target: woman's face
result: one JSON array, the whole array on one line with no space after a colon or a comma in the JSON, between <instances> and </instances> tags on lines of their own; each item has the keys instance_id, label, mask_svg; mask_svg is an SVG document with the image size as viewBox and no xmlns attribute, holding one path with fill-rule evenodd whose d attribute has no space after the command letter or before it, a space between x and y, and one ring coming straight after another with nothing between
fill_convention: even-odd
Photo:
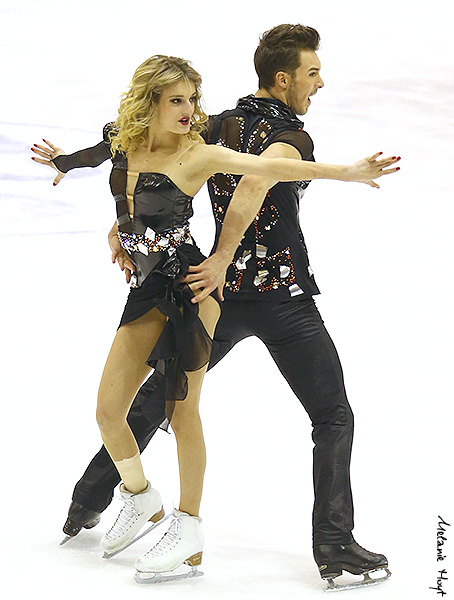
<instances>
[{"instance_id":1,"label":"woman's face","mask_svg":"<svg viewBox=\"0 0 454 600\"><path fill-rule=\"evenodd\" d=\"M180 81L166 88L161 95L157 107L156 118L157 116L157 125L165 131L181 135L189 133L191 125L191 120L197 101L197 97L195 85L184 81Z\"/></svg>"}]
</instances>

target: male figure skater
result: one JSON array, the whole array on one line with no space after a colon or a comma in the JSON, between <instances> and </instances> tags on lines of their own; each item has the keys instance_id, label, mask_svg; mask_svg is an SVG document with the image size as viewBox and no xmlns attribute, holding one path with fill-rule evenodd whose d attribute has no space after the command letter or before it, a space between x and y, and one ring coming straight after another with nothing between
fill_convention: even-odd
<instances>
[{"instance_id":1,"label":"male figure skater","mask_svg":"<svg viewBox=\"0 0 454 600\"><path fill-rule=\"evenodd\" d=\"M315 498L313 514L313 540L314 556L322 576L334 587L333 579L345 570L366 576L360 584L371 582L367 573L378 568L387 568L387 557L362 549L353 539L353 507L349 473L353 431L353 415L346 396L339 358L313 301L313 296L319 293L308 258L306 246L298 221L299 202L309 182L282 183L253 176L238 177L218 173L208 184L216 226L215 254L192 270L185 280L194 289L198 300L217 288L222 292L224 277L219 275L228 266L221 317L216 328L209 369L218 363L238 341L254 335L263 341L281 372L304 407L312 421L314 446L313 467ZM205 138L207 143L221 144L236 150L276 157L313 160L313 143L297 116L307 113L312 97L323 85L318 57L319 35L314 29L300 25L279 25L262 36L254 58L259 84L258 93L239 100L236 108L210 118ZM119 475L106 451L103 447L92 461L75 488L64 531L69 536L77 535L81 528L97 525L100 513L110 504ZM150 401L157 383L153 375L141 388L127 418L142 452L166 415ZM115 226L109 236L113 254L123 268L130 266L118 245ZM236 188L235 203L228 204Z\"/></svg>"}]
</instances>

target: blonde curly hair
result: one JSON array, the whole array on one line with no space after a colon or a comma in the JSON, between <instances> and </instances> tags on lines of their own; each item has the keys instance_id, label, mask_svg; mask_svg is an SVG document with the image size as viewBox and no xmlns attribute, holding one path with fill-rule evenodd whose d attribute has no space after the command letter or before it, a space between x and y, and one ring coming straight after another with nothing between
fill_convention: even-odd
<instances>
[{"instance_id":1,"label":"blonde curly hair","mask_svg":"<svg viewBox=\"0 0 454 600\"><path fill-rule=\"evenodd\" d=\"M134 151L139 145L146 142L149 127L155 114L157 105L164 89L180 81L194 84L196 92L195 110L191 119L191 127L188 135L192 140L197 140L208 118L201 106L201 75L192 67L190 62L180 58L162 55L155 55L144 61L135 72L128 89L122 96L117 118L109 133L112 154Z\"/></svg>"}]
</instances>

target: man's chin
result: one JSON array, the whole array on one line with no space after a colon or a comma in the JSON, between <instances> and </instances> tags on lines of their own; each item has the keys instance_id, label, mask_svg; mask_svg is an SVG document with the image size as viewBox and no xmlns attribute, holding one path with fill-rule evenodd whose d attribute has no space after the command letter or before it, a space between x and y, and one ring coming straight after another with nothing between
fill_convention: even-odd
<instances>
[{"instance_id":1,"label":"man's chin","mask_svg":"<svg viewBox=\"0 0 454 600\"><path fill-rule=\"evenodd\" d=\"M299 105L293 106L291 104L289 105L296 115L303 115L307 113L309 106L309 105L307 101Z\"/></svg>"}]
</instances>

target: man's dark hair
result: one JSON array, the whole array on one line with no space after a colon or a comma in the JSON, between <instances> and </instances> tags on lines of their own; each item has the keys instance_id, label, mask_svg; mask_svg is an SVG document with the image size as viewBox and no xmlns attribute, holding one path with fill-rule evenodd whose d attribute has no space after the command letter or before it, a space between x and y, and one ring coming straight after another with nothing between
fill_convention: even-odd
<instances>
[{"instance_id":1,"label":"man's dark hair","mask_svg":"<svg viewBox=\"0 0 454 600\"><path fill-rule=\"evenodd\" d=\"M286 24L282 24L266 32L262 35L254 56L254 65L259 78L259 87L268 89L274 86L275 82L275 76L278 71L282 71L291 74L300 66L300 52L303 50L318 50L320 42L320 37L317 31L312 28L298 24L294 25Z\"/></svg>"}]
</instances>

